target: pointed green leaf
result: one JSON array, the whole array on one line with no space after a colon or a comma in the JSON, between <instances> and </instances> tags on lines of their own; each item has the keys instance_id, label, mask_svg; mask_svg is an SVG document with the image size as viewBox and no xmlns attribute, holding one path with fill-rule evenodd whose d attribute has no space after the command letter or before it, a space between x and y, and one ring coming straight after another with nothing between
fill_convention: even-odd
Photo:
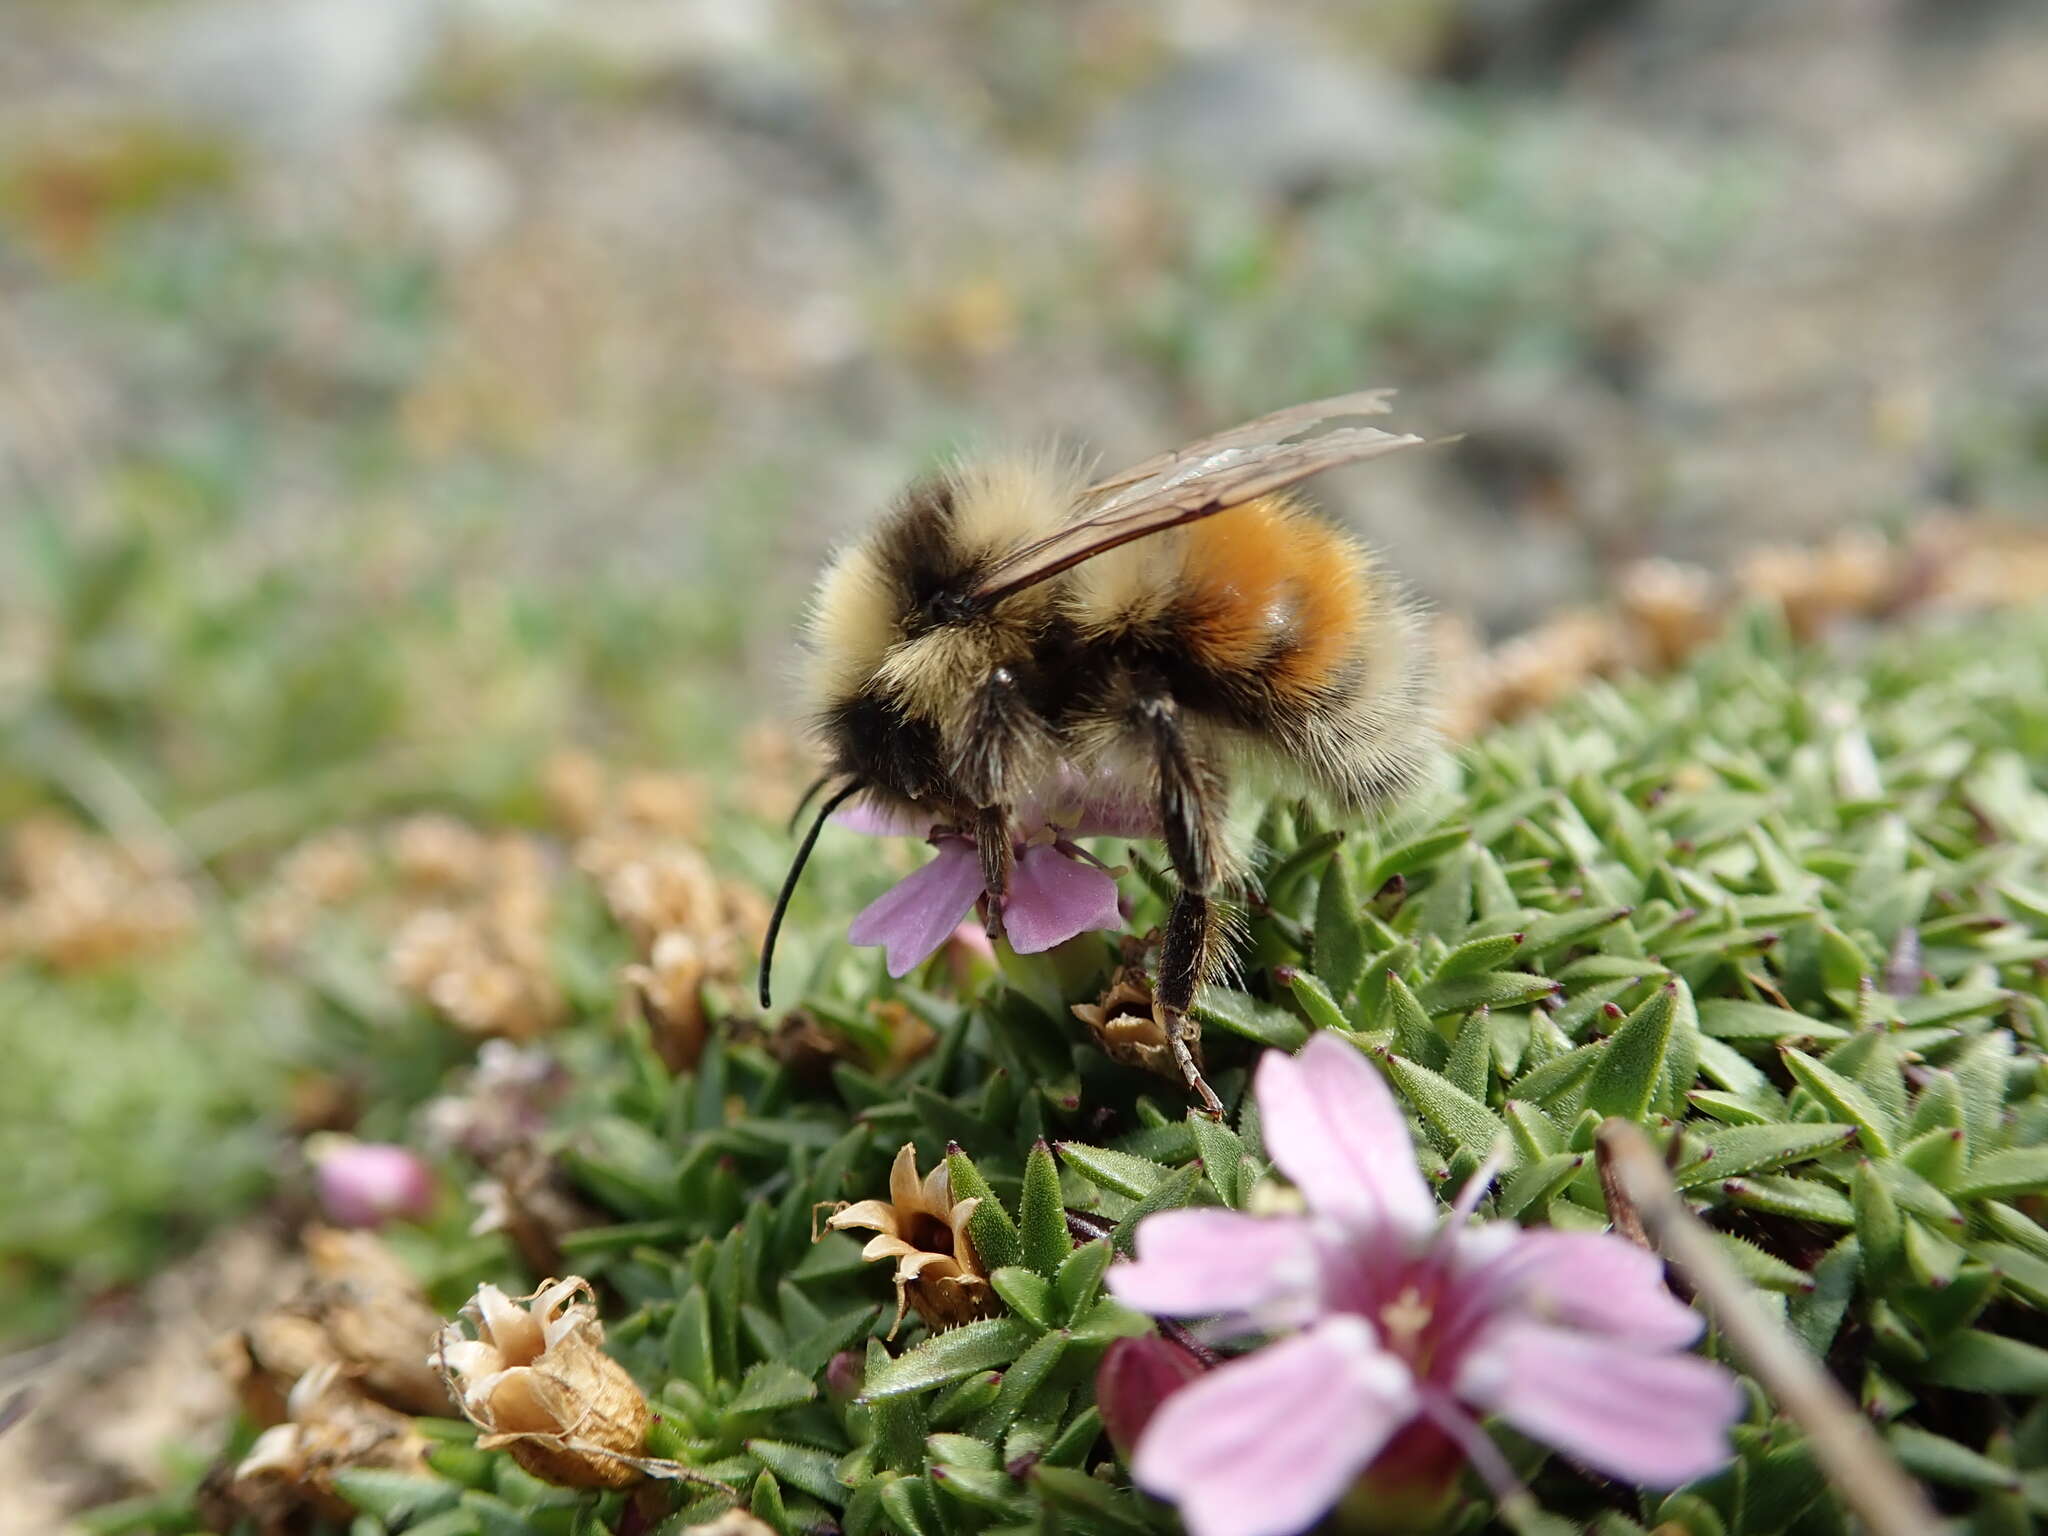
<instances>
[{"instance_id":1,"label":"pointed green leaf","mask_svg":"<svg viewBox=\"0 0 2048 1536\"><path fill-rule=\"evenodd\" d=\"M1044 1464L1061 1467L1077 1466L1083 1461L1103 1432L1103 1428L1098 1408L1091 1406L1075 1417L1050 1445L1041 1459Z\"/></svg>"},{"instance_id":2,"label":"pointed green leaf","mask_svg":"<svg viewBox=\"0 0 2048 1536\"><path fill-rule=\"evenodd\" d=\"M1840 1040L1848 1038L1850 1032L1842 1027L1772 1006L1719 997L1699 1004L1700 1028L1708 1036L1722 1040L1778 1041L1791 1039Z\"/></svg>"},{"instance_id":3,"label":"pointed green leaf","mask_svg":"<svg viewBox=\"0 0 2048 1536\"><path fill-rule=\"evenodd\" d=\"M1031 1471L1030 1484L1050 1508L1089 1523L1090 1528L1112 1532L1122 1536L1152 1536L1152 1528L1135 1496L1076 1468L1042 1463Z\"/></svg>"},{"instance_id":4,"label":"pointed green leaf","mask_svg":"<svg viewBox=\"0 0 2048 1536\"><path fill-rule=\"evenodd\" d=\"M1852 1174L1851 1188L1856 1226L1860 1242L1865 1283L1873 1292L1883 1293L1900 1270L1903 1256L1904 1220L1887 1184L1878 1177L1872 1164L1864 1159Z\"/></svg>"},{"instance_id":5,"label":"pointed green leaf","mask_svg":"<svg viewBox=\"0 0 2048 1536\"><path fill-rule=\"evenodd\" d=\"M1319 891L1315 917L1313 970L1340 1006L1356 989L1367 951L1365 932L1360 915L1363 906L1353 883L1348 860L1341 853L1327 864Z\"/></svg>"},{"instance_id":6,"label":"pointed green leaf","mask_svg":"<svg viewBox=\"0 0 2048 1536\"><path fill-rule=\"evenodd\" d=\"M1534 1067L1512 1083L1507 1090L1512 1098L1548 1106L1578 1087L1596 1068L1606 1047L1604 1042L1581 1046Z\"/></svg>"},{"instance_id":7,"label":"pointed green leaf","mask_svg":"<svg viewBox=\"0 0 2048 1536\"><path fill-rule=\"evenodd\" d=\"M995 1400L975 1422L972 1433L982 1438L997 1439L1022 1410L1026 1401L1056 1366L1072 1342L1071 1336L1063 1329L1042 1334L1004 1371L1003 1382Z\"/></svg>"},{"instance_id":8,"label":"pointed green leaf","mask_svg":"<svg viewBox=\"0 0 2048 1536\"><path fill-rule=\"evenodd\" d=\"M1464 1147L1483 1160L1508 1133L1505 1124L1484 1105L1435 1072L1390 1053L1378 1058L1400 1093L1413 1104L1424 1120L1451 1147ZM1511 1156L1516 1144L1508 1137Z\"/></svg>"},{"instance_id":9,"label":"pointed green leaf","mask_svg":"<svg viewBox=\"0 0 2048 1536\"><path fill-rule=\"evenodd\" d=\"M692 1286L676 1302L667 1337L667 1348L669 1373L709 1393L716 1381L707 1301L702 1291Z\"/></svg>"},{"instance_id":10,"label":"pointed green leaf","mask_svg":"<svg viewBox=\"0 0 2048 1536\"><path fill-rule=\"evenodd\" d=\"M1733 1234L1715 1231L1710 1233L1725 1256L1731 1259L1749 1282L1761 1289L1787 1294L1802 1294L1811 1289L1813 1282L1805 1272Z\"/></svg>"},{"instance_id":11,"label":"pointed green leaf","mask_svg":"<svg viewBox=\"0 0 2048 1536\"><path fill-rule=\"evenodd\" d=\"M1570 948L1603 929L1630 916L1633 909L1623 906L1604 908L1580 908L1539 918L1528 924L1523 934L1523 950L1532 958L1542 960L1557 952Z\"/></svg>"},{"instance_id":12,"label":"pointed green leaf","mask_svg":"<svg viewBox=\"0 0 2048 1536\"><path fill-rule=\"evenodd\" d=\"M867 1380L862 1395L867 1400L929 1390L984 1370L1008 1365L1030 1343L1035 1331L1024 1318L1004 1317L973 1322L928 1338L901 1355L884 1370Z\"/></svg>"},{"instance_id":13,"label":"pointed green leaf","mask_svg":"<svg viewBox=\"0 0 2048 1536\"><path fill-rule=\"evenodd\" d=\"M1051 1284L1035 1272L1020 1266L1004 1266L990 1275L990 1283L1012 1312L1039 1328L1051 1326L1053 1322L1053 1297Z\"/></svg>"},{"instance_id":14,"label":"pointed green leaf","mask_svg":"<svg viewBox=\"0 0 2048 1536\"><path fill-rule=\"evenodd\" d=\"M1935 1127L1912 1139L1899 1149L1899 1161L1940 1190L1951 1192L1961 1187L1966 1180L1968 1163L1965 1132L1958 1126L1954 1128Z\"/></svg>"},{"instance_id":15,"label":"pointed green leaf","mask_svg":"<svg viewBox=\"0 0 2048 1536\"><path fill-rule=\"evenodd\" d=\"M1471 835L1471 827L1461 823L1455 823L1432 831L1390 850L1379 859L1365 883L1369 890L1376 891L1394 876L1410 874L1435 863L1466 843Z\"/></svg>"},{"instance_id":16,"label":"pointed green leaf","mask_svg":"<svg viewBox=\"0 0 2048 1536\"><path fill-rule=\"evenodd\" d=\"M749 1511L781 1536L795 1536L795 1527L789 1516L782 1495L780 1485L771 1471L764 1468L755 1481L749 1501Z\"/></svg>"},{"instance_id":17,"label":"pointed green leaf","mask_svg":"<svg viewBox=\"0 0 2048 1536\"><path fill-rule=\"evenodd\" d=\"M747 1373L740 1390L728 1405L728 1411L739 1414L776 1410L812 1400L817 1394L817 1387L812 1378L778 1361L767 1361L755 1366Z\"/></svg>"},{"instance_id":18,"label":"pointed green leaf","mask_svg":"<svg viewBox=\"0 0 2048 1536\"><path fill-rule=\"evenodd\" d=\"M1562 1150L1563 1140L1558 1128L1542 1110L1531 1103L1511 1098L1503 1107L1504 1117L1525 1161L1543 1158Z\"/></svg>"},{"instance_id":19,"label":"pointed green leaf","mask_svg":"<svg viewBox=\"0 0 2048 1536\"><path fill-rule=\"evenodd\" d=\"M1191 1110L1187 1121L1206 1177L1226 1206L1240 1206L1247 1192L1239 1184L1245 1158L1243 1143L1226 1125Z\"/></svg>"},{"instance_id":20,"label":"pointed green leaf","mask_svg":"<svg viewBox=\"0 0 2048 1536\"><path fill-rule=\"evenodd\" d=\"M1828 1112L1833 1119L1847 1121L1857 1126L1865 1150L1875 1157L1888 1157L1891 1151L1889 1118L1858 1085L1823 1063L1790 1046L1782 1046L1780 1055L1791 1074Z\"/></svg>"},{"instance_id":21,"label":"pointed green leaf","mask_svg":"<svg viewBox=\"0 0 2048 1536\"><path fill-rule=\"evenodd\" d=\"M1391 1033L1393 1049L1406 1058L1432 1068L1440 1066L1446 1058L1447 1047L1415 995L1398 973L1389 970L1385 977L1385 1002L1375 1023L1376 1031Z\"/></svg>"},{"instance_id":22,"label":"pointed green leaf","mask_svg":"<svg viewBox=\"0 0 2048 1536\"><path fill-rule=\"evenodd\" d=\"M1061 1160L1090 1182L1105 1190L1131 1198L1141 1198L1150 1193L1169 1177L1173 1170L1144 1158L1075 1142L1060 1142L1056 1149Z\"/></svg>"},{"instance_id":23,"label":"pointed green leaf","mask_svg":"<svg viewBox=\"0 0 2048 1536\"><path fill-rule=\"evenodd\" d=\"M1845 1144L1855 1133L1854 1126L1831 1124L1795 1124L1715 1129L1704 1138L1703 1157L1678 1170L1675 1177L1681 1189L1690 1189L1737 1175L1769 1171L1803 1161Z\"/></svg>"},{"instance_id":24,"label":"pointed green leaf","mask_svg":"<svg viewBox=\"0 0 2048 1536\"><path fill-rule=\"evenodd\" d=\"M1911 1475L1942 1486L1970 1489L2012 1491L2019 1487L2019 1476L2012 1468L2003 1466L1953 1440L1933 1434L1910 1424L1894 1425L1887 1434L1888 1445L1901 1464Z\"/></svg>"},{"instance_id":25,"label":"pointed green leaf","mask_svg":"<svg viewBox=\"0 0 2048 1536\"><path fill-rule=\"evenodd\" d=\"M1787 1298L1787 1323L1816 1357L1826 1358L1844 1319L1860 1275L1861 1255L1858 1235L1854 1231L1843 1236L1820 1258L1811 1271L1813 1287L1808 1293Z\"/></svg>"},{"instance_id":26,"label":"pointed green leaf","mask_svg":"<svg viewBox=\"0 0 2048 1536\"><path fill-rule=\"evenodd\" d=\"M933 1536L934 1526L928 1525L918 1492L927 1486L922 1478L901 1478L880 1485L879 1502L891 1522L892 1536Z\"/></svg>"},{"instance_id":27,"label":"pointed green leaf","mask_svg":"<svg viewBox=\"0 0 2048 1536\"><path fill-rule=\"evenodd\" d=\"M968 1156L956 1145L949 1145L946 1156L951 1194L956 1201L972 1198L979 1202L968 1223L968 1231L983 1266L989 1270L1021 1262L1021 1242L1016 1228L1002 1204Z\"/></svg>"},{"instance_id":28,"label":"pointed green leaf","mask_svg":"<svg viewBox=\"0 0 2048 1536\"><path fill-rule=\"evenodd\" d=\"M814 1448L775 1440L755 1438L744 1441L745 1449L781 1481L835 1507L843 1507L850 1491L837 1477L837 1456Z\"/></svg>"},{"instance_id":29,"label":"pointed green leaf","mask_svg":"<svg viewBox=\"0 0 2048 1536\"><path fill-rule=\"evenodd\" d=\"M1676 983L1661 987L1618 1028L1608 1040L1586 1086L1586 1109L1602 1116L1616 1116L1639 1121L1648 1115L1661 1085L1676 1014Z\"/></svg>"},{"instance_id":30,"label":"pointed green leaf","mask_svg":"<svg viewBox=\"0 0 2048 1536\"><path fill-rule=\"evenodd\" d=\"M2002 1199L2048 1194L2048 1146L2034 1146L1996 1152L1972 1162L1955 1193L1957 1199Z\"/></svg>"},{"instance_id":31,"label":"pointed green leaf","mask_svg":"<svg viewBox=\"0 0 2048 1536\"><path fill-rule=\"evenodd\" d=\"M1347 1030L1349 1021L1331 993L1317 977L1305 970L1296 970L1288 983L1291 993L1311 1024L1318 1029Z\"/></svg>"},{"instance_id":32,"label":"pointed green leaf","mask_svg":"<svg viewBox=\"0 0 2048 1536\"><path fill-rule=\"evenodd\" d=\"M1023 1264L1049 1281L1072 1248L1065 1220L1058 1166L1048 1145L1042 1139L1033 1145L1025 1165L1018 1223Z\"/></svg>"},{"instance_id":33,"label":"pointed green leaf","mask_svg":"<svg viewBox=\"0 0 2048 1536\"><path fill-rule=\"evenodd\" d=\"M2005 1335L1965 1329L1934 1350L1919 1377L1936 1384L1978 1393L2006 1393L2038 1397L2048 1393L2048 1350Z\"/></svg>"},{"instance_id":34,"label":"pointed green leaf","mask_svg":"<svg viewBox=\"0 0 2048 1536\"><path fill-rule=\"evenodd\" d=\"M956 1427L970 1421L992 1403L1000 1389L1001 1375L994 1369L973 1374L940 1394L933 1404L930 1417L934 1426L945 1428Z\"/></svg>"},{"instance_id":35,"label":"pointed green leaf","mask_svg":"<svg viewBox=\"0 0 2048 1536\"><path fill-rule=\"evenodd\" d=\"M1218 1028L1272 1048L1293 1051L1308 1038L1308 1027L1288 1013L1229 988L1211 985L1204 987L1188 1014L1205 1028Z\"/></svg>"},{"instance_id":36,"label":"pointed green leaf","mask_svg":"<svg viewBox=\"0 0 2048 1536\"><path fill-rule=\"evenodd\" d=\"M1834 1188L1813 1179L1768 1175L1755 1175L1724 1180L1720 1191L1736 1206L1800 1220L1842 1227L1852 1227L1857 1220L1850 1200Z\"/></svg>"},{"instance_id":37,"label":"pointed green leaf","mask_svg":"<svg viewBox=\"0 0 2048 1536\"><path fill-rule=\"evenodd\" d=\"M1524 943L1524 934L1516 932L1469 940L1455 947L1436 968L1432 980L1445 980L1491 972L1501 969L1514 959Z\"/></svg>"},{"instance_id":38,"label":"pointed green leaf","mask_svg":"<svg viewBox=\"0 0 2048 1536\"><path fill-rule=\"evenodd\" d=\"M1507 1181L1499 1196L1499 1214L1504 1218L1519 1218L1526 1210L1540 1212L1554 1195L1570 1184L1586 1161L1586 1155L1579 1153L1558 1153L1527 1162Z\"/></svg>"},{"instance_id":39,"label":"pointed green leaf","mask_svg":"<svg viewBox=\"0 0 2048 1536\"><path fill-rule=\"evenodd\" d=\"M1003 1471L940 1465L932 1468L928 1475L935 1487L970 1508L994 1514L1015 1516L1023 1512L1024 1498L1022 1489Z\"/></svg>"},{"instance_id":40,"label":"pointed green leaf","mask_svg":"<svg viewBox=\"0 0 2048 1536\"><path fill-rule=\"evenodd\" d=\"M1467 1017L1453 1042L1450 1054L1442 1070L1446 1080L1463 1093L1483 1103L1487 1091L1491 1056L1490 1012L1482 1008Z\"/></svg>"},{"instance_id":41,"label":"pointed green leaf","mask_svg":"<svg viewBox=\"0 0 2048 1536\"><path fill-rule=\"evenodd\" d=\"M1179 1208L1198 1203L1196 1198L1202 1182L1202 1170L1191 1164L1175 1171L1148 1194L1137 1201L1119 1221L1114 1233L1115 1246L1120 1253L1130 1253L1137 1227L1146 1217L1159 1211Z\"/></svg>"},{"instance_id":42,"label":"pointed green leaf","mask_svg":"<svg viewBox=\"0 0 2048 1536\"><path fill-rule=\"evenodd\" d=\"M1510 970L1432 980L1421 989L1417 999L1432 1018L1466 1012L1483 1006L1500 1010L1528 1007L1560 994L1563 985L1555 979L1531 973Z\"/></svg>"}]
</instances>

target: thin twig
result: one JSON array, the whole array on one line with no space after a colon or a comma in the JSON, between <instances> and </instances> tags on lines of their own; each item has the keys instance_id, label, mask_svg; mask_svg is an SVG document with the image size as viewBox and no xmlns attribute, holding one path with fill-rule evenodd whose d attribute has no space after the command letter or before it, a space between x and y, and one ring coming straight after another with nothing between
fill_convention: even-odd
<instances>
[{"instance_id":1,"label":"thin twig","mask_svg":"<svg viewBox=\"0 0 2048 1536\"><path fill-rule=\"evenodd\" d=\"M1789 1417L1803 1428L1816 1459L1872 1536L1919 1536L1940 1529L1940 1519L1921 1490L1888 1454L1868 1423L1814 1356L1759 1305L1747 1284L1717 1246L1709 1229L1684 1205L1652 1144L1637 1125L1610 1118L1599 1131L1598 1147L1604 1171L1612 1169L1611 1190L1621 1195L1661 1253L1687 1280L1734 1353Z\"/></svg>"}]
</instances>

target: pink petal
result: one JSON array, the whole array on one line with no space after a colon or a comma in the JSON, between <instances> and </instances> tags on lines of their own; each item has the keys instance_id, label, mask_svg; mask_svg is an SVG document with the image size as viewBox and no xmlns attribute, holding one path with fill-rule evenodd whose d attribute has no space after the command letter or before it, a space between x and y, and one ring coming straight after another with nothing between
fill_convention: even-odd
<instances>
[{"instance_id":1,"label":"pink petal","mask_svg":"<svg viewBox=\"0 0 2048 1536\"><path fill-rule=\"evenodd\" d=\"M1493 1412L1524 1433L1551 1445L1592 1469L1621 1480L1657 1488L1675 1487L1718 1469L1731 1458L1727 1430L1744 1412L1744 1397L1734 1377L1720 1365L1689 1354L1650 1353L1614 1339L1527 1321L1506 1321L1488 1330L1459 1367L1458 1395Z\"/></svg>"},{"instance_id":2,"label":"pink petal","mask_svg":"<svg viewBox=\"0 0 2048 1536\"><path fill-rule=\"evenodd\" d=\"M862 795L833 813L832 820L853 830L873 836L927 836L935 823L935 818L928 813L909 808L883 805Z\"/></svg>"},{"instance_id":3,"label":"pink petal","mask_svg":"<svg viewBox=\"0 0 2048 1536\"><path fill-rule=\"evenodd\" d=\"M1317 1291L1318 1263L1307 1223L1289 1218L1264 1219L1212 1208L1186 1208L1150 1215L1136 1229L1135 1261L1113 1265L1106 1280L1111 1293L1122 1303L1152 1315L1177 1316L1262 1315L1278 1305L1291 1314L1285 1321L1306 1322Z\"/></svg>"},{"instance_id":4,"label":"pink petal","mask_svg":"<svg viewBox=\"0 0 2048 1536\"><path fill-rule=\"evenodd\" d=\"M1017 954L1032 954L1047 950L1084 932L1120 927L1115 880L1098 868L1068 856L1048 844L1029 847L1016 864L1003 911L1003 930Z\"/></svg>"},{"instance_id":5,"label":"pink petal","mask_svg":"<svg viewBox=\"0 0 2048 1536\"><path fill-rule=\"evenodd\" d=\"M1411 1238L1429 1232L1436 1224L1437 1206L1420 1174L1406 1122L1384 1080L1354 1045L1325 1031L1314 1035L1295 1057L1269 1051L1259 1065L1255 1081L1262 1136L1275 1165L1299 1188L1315 1212L1359 1229L1390 1226Z\"/></svg>"},{"instance_id":6,"label":"pink petal","mask_svg":"<svg viewBox=\"0 0 2048 1536\"><path fill-rule=\"evenodd\" d=\"M1704 1319L1669 1291L1659 1259L1618 1235L1539 1229L1519 1232L1507 1253L1471 1277L1471 1284L1486 1291L1491 1306L1515 1305L1534 1315L1535 1319L1567 1325L1650 1348L1677 1349L1691 1345L1703 1331Z\"/></svg>"},{"instance_id":7,"label":"pink petal","mask_svg":"<svg viewBox=\"0 0 2048 1536\"><path fill-rule=\"evenodd\" d=\"M942 839L936 856L864 909L850 925L848 937L855 946L885 946L889 975L900 978L928 958L949 938L984 888L977 851L966 839Z\"/></svg>"},{"instance_id":8,"label":"pink petal","mask_svg":"<svg viewBox=\"0 0 2048 1536\"><path fill-rule=\"evenodd\" d=\"M1405 1365L1379 1349L1367 1322L1344 1315L1213 1370L1167 1398L1149 1422L1132 1463L1133 1478L1142 1488L1176 1503L1191 1536L1291 1536L1308 1528L1344 1494L1359 1473L1415 1411L1415 1390Z\"/></svg>"}]
</instances>

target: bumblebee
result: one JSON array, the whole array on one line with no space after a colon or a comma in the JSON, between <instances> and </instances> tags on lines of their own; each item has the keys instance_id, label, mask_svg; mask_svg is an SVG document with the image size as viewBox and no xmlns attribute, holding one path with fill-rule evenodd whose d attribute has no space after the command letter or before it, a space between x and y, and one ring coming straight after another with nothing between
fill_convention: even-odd
<instances>
[{"instance_id":1,"label":"bumblebee","mask_svg":"<svg viewBox=\"0 0 2048 1536\"><path fill-rule=\"evenodd\" d=\"M872 811L972 839L979 855L990 928L998 930L1019 846L1018 807L1047 805L1065 784L1143 808L1179 883L1160 941L1151 1009L1172 1063L1213 1113L1219 1107L1198 1069L1189 1006L1228 958L1221 895L1241 886L1248 860L1245 809L1276 793L1304 798L1341 817L1381 808L1419 778L1434 742L1427 701L1427 663L1417 610L1369 551L1286 489L1316 473L1423 443L1362 422L1389 411L1391 391L1368 391L1294 406L1188 445L1091 484L1057 457L1012 456L962 462L912 486L872 529L829 562L807 617L803 679L828 793L791 863L764 948L760 979L765 1007L775 931L826 817L856 796Z\"/></svg>"}]
</instances>

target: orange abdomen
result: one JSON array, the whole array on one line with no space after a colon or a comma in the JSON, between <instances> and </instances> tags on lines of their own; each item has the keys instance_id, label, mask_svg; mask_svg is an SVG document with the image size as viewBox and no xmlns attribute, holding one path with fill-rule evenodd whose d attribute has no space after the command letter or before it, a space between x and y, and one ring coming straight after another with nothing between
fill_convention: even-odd
<instances>
[{"instance_id":1,"label":"orange abdomen","mask_svg":"<svg viewBox=\"0 0 2048 1536\"><path fill-rule=\"evenodd\" d=\"M1268 496L1221 513L1187 528L1181 601L1187 620L1185 635L1198 663L1222 673L1254 673L1284 698L1304 703L1339 686L1356 657L1373 598L1368 554L1359 544L1279 496Z\"/></svg>"}]
</instances>

